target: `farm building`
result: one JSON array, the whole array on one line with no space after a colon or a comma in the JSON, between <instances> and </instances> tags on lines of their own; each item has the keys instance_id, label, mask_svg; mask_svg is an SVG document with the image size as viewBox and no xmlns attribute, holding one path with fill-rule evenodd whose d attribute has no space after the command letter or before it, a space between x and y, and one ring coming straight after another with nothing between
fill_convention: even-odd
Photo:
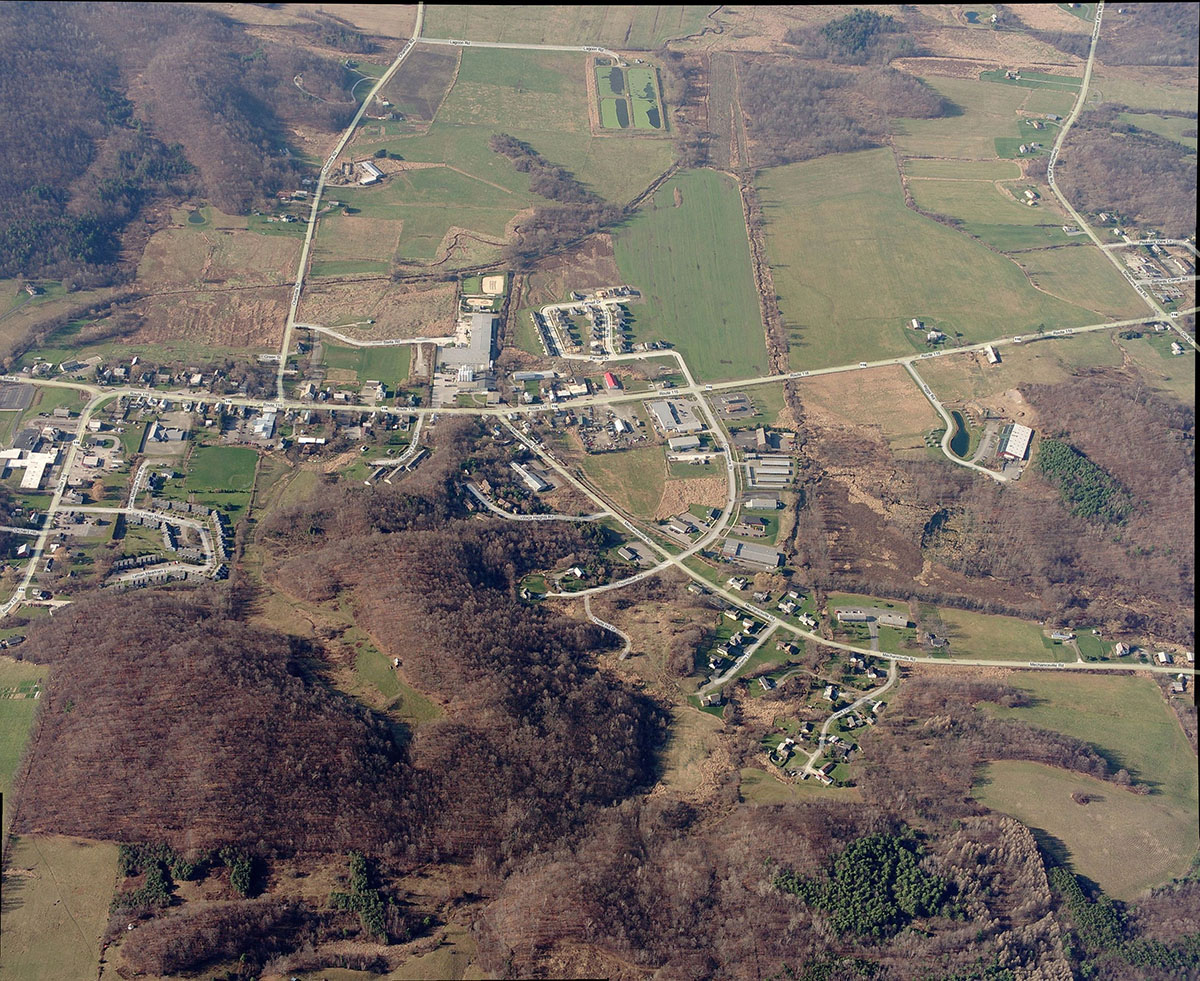
<instances>
[{"instance_id":1,"label":"farm building","mask_svg":"<svg viewBox=\"0 0 1200 981\"><path fill-rule=\"evenodd\" d=\"M1024 459L1028 451L1030 442L1033 432L1030 428L1021 424L1012 423L1006 426L1001 430L998 455L1004 458L1018 461Z\"/></svg>"},{"instance_id":2,"label":"farm building","mask_svg":"<svg viewBox=\"0 0 1200 981\"><path fill-rule=\"evenodd\" d=\"M994 346L989 344L985 346L984 350L989 364L996 364L1000 363L1000 357Z\"/></svg>"},{"instance_id":3,"label":"farm building","mask_svg":"<svg viewBox=\"0 0 1200 981\"><path fill-rule=\"evenodd\" d=\"M379 182L384 176L383 172L375 165L368 161L363 161L358 164L359 169L363 172L359 180L360 185L367 186Z\"/></svg>"},{"instance_id":4,"label":"farm building","mask_svg":"<svg viewBox=\"0 0 1200 981\"><path fill-rule=\"evenodd\" d=\"M612 372L605 372L603 378L606 389L610 391L619 390L621 386L619 381Z\"/></svg>"}]
</instances>

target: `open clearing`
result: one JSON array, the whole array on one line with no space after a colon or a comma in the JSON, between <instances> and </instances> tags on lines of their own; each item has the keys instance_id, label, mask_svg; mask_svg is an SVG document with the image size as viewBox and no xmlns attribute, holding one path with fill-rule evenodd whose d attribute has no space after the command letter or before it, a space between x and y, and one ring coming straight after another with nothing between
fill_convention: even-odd
<instances>
[{"instance_id":1,"label":"open clearing","mask_svg":"<svg viewBox=\"0 0 1200 981\"><path fill-rule=\"evenodd\" d=\"M1094 781L1038 764L997 763L988 768L988 783L977 793L981 800L1055 836L1067 846L1077 870L1098 882L1117 898L1130 898L1143 889L1185 872L1197 850L1197 760L1171 710L1165 705L1156 684L1147 678L1080 675L1043 675L1023 671L1009 680L1034 695L1033 705L1018 709L989 708L991 714L1065 733L1093 744L1116 766L1126 768L1135 779L1153 787L1150 796L1137 796L1106 782ZM1083 807L1068 799L1072 789L1082 789L1101 798Z\"/></svg>"},{"instance_id":2,"label":"open clearing","mask_svg":"<svg viewBox=\"0 0 1200 981\"><path fill-rule=\"evenodd\" d=\"M337 344L322 340L323 361L327 367L355 372L360 385L369 380L381 381L392 393L408 378L411 354L410 347L406 345L357 348Z\"/></svg>"},{"instance_id":3,"label":"open clearing","mask_svg":"<svg viewBox=\"0 0 1200 981\"><path fill-rule=\"evenodd\" d=\"M1145 307L1134 288L1095 247L1089 243L1042 250L1021 255L1018 260L1038 288L1069 302L1092 310L1103 318L1124 319L1136 317L1144 313Z\"/></svg>"},{"instance_id":4,"label":"open clearing","mask_svg":"<svg viewBox=\"0 0 1200 981\"><path fill-rule=\"evenodd\" d=\"M238 292L221 292L151 296L137 304L136 310L142 319L141 326L128 336L128 344L155 345L176 342L198 346L211 354L213 348L242 348L278 350L288 312L290 286L281 286Z\"/></svg>"},{"instance_id":5,"label":"open clearing","mask_svg":"<svg viewBox=\"0 0 1200 981\"><path fill-rule=\"evenodd\" d=\"M886 150L873 150L815 160L765 171L758 178L768 229L768 249L785 324L790 329L792 368L809 368L911 353L916 348L907 325L913 316L971 343L1027 331L1042 322L1049 328L1082 325L1096 320L1094 313L1043 294L1031 287L1016 264L963 235L905 208L893 156Z\"/></svg>"},{"instance_id":6,"label":"open clearing","mask_svg":"<svg viewBox=\"0 0 1200 981\"><path fill-rule=\"evenodd\" d=\"M1167 75L1168 69L1140 69L1146 80L1133 77L1140 70L1123 67L1115 68L1100 66L1093 74L1089 89L1089 98L1136 108L1176 110L1197 113L1199 99L1195 83L1195 69L1176 69L1185 76L1179 85L1164 85L1157 81Z\"/></svg>"},{"instance_id":7,"label":"open clearing","mask_svg":"<svg viewBox=\"0 0 1200 981\"><path fill-rule=\"evenodd\" d=\"M1011 617L940 608L939 614L948 629L951 655L955 656L997 660L1030 661L1076 661L1074 650L1061 646L1048 647L1039 624Z\"/></svg>"},{"instance_id":8,"label":"open clearing","mask_svg":"<svg viewBox=\"0 0 1200 981\"><path fill-rule=\"evenodd\" d=\"M1167 116L1148 113L1120 113L1117 118L1122 123L1133 125L1140 129L1154 133L1177 142L1193 151L1197 150L1197 119L1174 116Z\"/></svg>"},{"instance_id":9,"label":"open clearing","mask_svg":"<svg viewBox=\"0 0 1200 981\"><path fill-rule=\"evenodd\" d=\"M1027 186L978 180L948 179L909 179L908 188L917 206L925 211L953 218L961 222L964 230L1000 250L1033 248L1064 244L1073 240L1062 231L1065 220L1048 200L1049 192L1045 187L1030 188L1041 194L1042 198L1037 207L1030 207L1022 201Z\"/></svg>"},{"instance_id":10,"label":"open clearing","mask_svg":"<svg viewBox=\"0 0 1200 981\"><path fill-rule=\"evenodd\" d=\"M861 427L875 429L893 452L903 455L927 457L924 437L929 431L943 425L940 417L904 369L897 365L869 370L801 380L798 384L806 415L817 425L849 431ZM754 397L760 392L756 387Z\"/></svg>"},{"instance_id":11,"label":"open clearing","mask_svg":"<svg viewBox=\"0 0 1200 981\"><path fill-rule=\"evenodd\" d=\"M654 513L663 494L666 466L663 448L655 446L648 446L601 454L586 454L582 462L583 470L604 494L635 516L649 519Z\"/></svg>"},{"instance_id":12,"label":"open clearing","mask_svg":"<svg viewBox=\"0 0 1200 981\"><path fill-rule=\"evenodd\" d=\"M577 6L560 8L474 5L452 6L433 5L428 11L423 31L427 37L483 40L501 42L564 44L595 44L622 50L646 50L657 47L666 40L696 33L705 26L708 7L682 5L644 6Z\"/></svg>"},{"instance_id":13,"label":"open clearing","mask_svg":"<svg viewBox=\"0 0 1200 981\"><path fill-rule=\"evenodd\" d=\"M56 981L96 976L103 930L107 922L109 902L116 882L117 845L57 836L30 835L15 841L3 885L4 900L3 935L0 962L5 977L26 981Z\"/></svg>"},{"instance_id":14,"label":"open clearing","mask_svg":"<svg viewBox=\"0 0 1200 981\"><path fill-rule=\"evenodd\" d=\"M5 656L0 656L0 792L3 796L5 807L0 822L3 835L7 836L12 800L11 795L12 783L25 746L39 701L34 696L38 685L46 676L46 668L27 662L19 662Z\"/></svg>"},{"instance_id":15,"label":"open clearing","mask_svg":"<svg viewBox=\"0 0 1200 981\"><path fill-rule=\"evenodd\" d=\"M1153 387L1191 404L1195 403L1196 363L1194 353L1187 351L1179 356L1171 354L1170 347L1173 337L1150 333L1134 339L1121 339L1117 342L1135 363L1140 372Z\"/></svg>"},{"instance_id":16,"label":"open clearing","mask_svg":"<svg viewBox=\"0 0 1200 981\"><path fill-rule=\"evenodd\" d=\"M682 352L697 379L717 380L766 374L767 356L738 189L730 179L707 170L687 172L666 183L654 196L653 201L615 234L614 252L623 280L641 290L645 300L630 306L634 332L639 340L667 340ZM676 191L683 198L678 206L674 204Z\"/></svg>"},{"instance_id":17,"label":"open clearing","mask_svg":"<svg viewBox=\"0 0 1200 981\"><path fill-rule=\"evenodd\" d=\"M1067 115L1073 103L1074 93L1043 88L1032 89L968 79L936 77L927 80L935 89L962 110L961 114L932 119L901 120L897 124L896 146L905 155L993 160L997 157L995 142L996 138L1017 138L1019 142L1036 140L1050 146L1057 132L1049 128L1037 132L1022 124L1018 111Z\"/></svg>"},{"instance_id":18,"label":"open clearing","mask_svg":"<svg viewBox=\"0 0 1200 981\"><path fill-rule=\"evenodd\" d=\"M198 225L187 220L187 212L181 209L173 214L171 226L151 236L138 267L138 283L154 287L193 285L199 287L206 283L219 284L223 287L287 283L294 275L302 243L300 236L263 234L247 229L247 218L226 215L209 206L200 211L206 220Z\"/></svg>"},{"instance_id":19,"label":"open clearing","mask_svg":"<svg viewBox=\"0 0 1200 981\"><path fill-rule=\"evenodd\" d=\"M306 284L298 312L298 321L333 327L348 325L343 332L349 336L369 340L447 336L454 332L457 288L450 283L425 287L400 285L385 278L355 283L313 282ZM367 325L366 320L374 320L375 324Z\"/></svg>"},{"instance_id":20,"label":"open clearing","mask_svg":"<svg viewBox=\"0 0 1200 981\"><path fill-rule=\"evenodd\" d=\"M955 160L911 158L903 161L903 170L906 175L913 178L929 178L986 181L1017 180L1022 176L1019 166L1009 161Z\"/></svg>"},{"instance_id":21,"label":"open clearing","mask_svg":"<svg viewBox=\"0 0 1200 981\"><path fill-rule=\"evenodd\" d=\"M253 485L257 454L255 450L243 447L229 447L197 446L189 457L186 484L187 490L199 493L214 492L223 490L248 491Z\"/></svg>"}]
</instances>

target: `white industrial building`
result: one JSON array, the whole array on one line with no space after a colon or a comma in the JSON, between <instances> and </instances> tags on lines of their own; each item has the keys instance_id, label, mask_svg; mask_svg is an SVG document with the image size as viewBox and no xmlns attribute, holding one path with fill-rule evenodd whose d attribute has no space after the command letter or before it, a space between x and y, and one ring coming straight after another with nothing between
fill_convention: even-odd
<instances>
[{"instance_id":1,"label":"white industrial building","mask_svg":"<svg viewBox=\"0 0 1200 981\"><path fill-rule=\"evenodd\" d=\"M774 569L781 565L783 561L783 555L771 547L727 538L722 544L721 551L725 557L740 563L765 570Z\"/></svg>"},{"instance_id":2,"label":"white industrial building","mask_svg":"<svg viewBox=\"0 0 1200 981\"><path fill-rule=\"evenodd\" d=\"M494 335L497 317L492 313L472 313L470 319L470 336L466 346L447 346L438 348L438 360L441 367L457 372L459 368L467 367L478 373L487 372L491 368Z\"/></svg>"},{"instance_id":3,"label":"white industrial building","mask_svg":"<svg viewBox=\"0 0 1200 981\"><path fill-rule=\"evenodd\" d=\"M1003 428L1000 435L998 455L1004 458L1019 461L1024 459L1028 451L1030 442L1033 432L1030 428L1021 424L1013 423Z\"/></svg>"},{"instance_id":4,"label":"white industrial building","mask_svg":"<svg viewBox=\"0 0 1200 981\"><path fill-rule=\"evenodd\" d=\"M357 164L363 175L359 179L360 185L370 185L381 181L384 176L383 172L375 165L368 161L363 161Z\"/></svg>"},{"instance_id":5,"label":"white industrial building","mask_svg":"<svg viewBox=\"0 0 1200 981\"><path fill-rule=\"evenodd\" d=\"M656 424L665 433L687 434L699 432L704 429L704 425L684 402L676 400L661 400L647 403L647 407L653 416Z\"/></svg>"}]
</instances>

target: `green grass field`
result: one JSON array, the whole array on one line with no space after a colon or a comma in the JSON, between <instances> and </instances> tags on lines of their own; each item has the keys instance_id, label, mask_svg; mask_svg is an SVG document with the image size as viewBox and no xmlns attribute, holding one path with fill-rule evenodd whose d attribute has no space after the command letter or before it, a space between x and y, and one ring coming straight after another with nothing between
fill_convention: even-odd
<instances>
[{"instance_id":1,"label":"green grass field","mask_svg":"<svg viewBox=\"0 0 1200 981\"><path fill-rule=\"evenodd\" d=\"M249 491L253 485L257 454L253 449L238 447L197 446L189 457L185 486L188 491L199 493L228 490Z\"/></svg>"},{"instance_id":2,"label":"green grass field","mask_svg":"<svg viewBox=\"0 0 1200 981\"><path fill-rule=\"evenodd\" d=\"M4 977L20 981L56 981L60 979L93 977L97 974L102 935L108 919L109 902L116 883L117 845L55 836L28 836L15 841L4 883L4 913L0 934L0 967Z\"/></svg>"},{"instance_id":3,"label":"green grass field","mask_svg":"<svg viewBox=\"0 0 1200 981\"><path fill-rule=\"evenodd\" d=\"M716 380L766 374L766 351L738 190L731 180L708 170L687 172L671 180L658 191L652 204L629 221L615 236L614 252L623 280L641 290L646 301L630 306L637 338L668 340L683 354L697 379ZM673 204L676 190L683 196L679 208Z\"/></svg>"},{"instance_id":4,"label":"green grass field","mask_svg":"<svg viewBox=\"0 0 1200 981\"><path fill-rule=\"evenodd\" d=\"M529 175L517 171L508 159L491 151L490 137L503 131L530 144L549 161L564 167L597 193L614 202L626 202L671 164L672 149L668 141L642 140L614 143L612 137L593 137L590 132L585 55L568 52L536 52L464 48L458 76L427 133L401 135L373 123L361 129L355 140L356 155L383 149L403 160L440 166L401 172L377 187L348 189L345 197L362 218L383 219L378 230L370 229L358 258L390 259L426 261L434 258L451 228L467 229L491 241L502 243L507 223L521 210L547 201L529 191ZM338 242L340 216L334 216L319 227L316 251L321 274L334 275L324 255L334 260L346 251ZM464 237L450 264L455 266L498 259L500 246Z\"/></svg>"},{"instance_id":5,"label":"green grass field","mask_svg":"<svg viewBox=\"0 0 1200 981\"><path fill-rule=\"evenodd\" d=\"M623 50L651 50L668 39L696 33L705 25L708 8L681 5L540 7L463 5L430 7L422 32L429 37L534 43L603 45Z\"/></svg>"},{"instance_id":6,"label":"green grass field","mask_svg":"<svg viewBox=\"0 0 1200 981\"><path fill-rule=\"evenodd\" d=\"M4 797L4 810L0 822L3 835L7 835L10 812L12 783L26 744L39 700L33 697L38 683L45 680L47 673L44 667L25 662L18 662L6 656L0 656L0 792Z\"/></svg>"},{"instance_id":7,"label":"green grass field","mask_svg":"<svg viewBox=\"0 0 1200 981\"><path fill-rule=\"evenodd\" d=\"M662 496L666 471L665 456L662 447L646 446L605 454L585 455L582 468L592 481L609 497L637 517L651 517Z\"/></svg>"},{"instance_id":8,"label":"green grass field","mask_svg":"<svg viewBox=\"0 0 1200 981\"><path fill-rule=\"evenodd\" d=\"M958 232L906 209L892 155L886 150L873 150L821 159L764 171L759 176L760 195L768 225L768 252L785 322L791 332L792 367L809 368L913 353L905 325L913 316L941 323L948 334L961 333L966 341L977 342L1028 330L1041 322L1051 328L1095 322L1095 313L1042 294L1030 286L1017 265Z\"/></svg>"},{"instance_id":9,"label":"green grass field","mask_svg":"<svg viewBox=\"0 0 1200 981\"><path fill-rule=\"evenodd\" d=\"M1092 744L1102 751L1114 766L1126 768L1137 781L1151 785L1152 794L1138 797L1111 784L1094 781L1035 764L992 764L989 784L980 789L980 799L1058 837L1069 848L1075 868L1119 898L1130 898L1141 890L1186 872L1197 849L1197 760L1172 712L1164 703L1155 683L1144 678L1021 672L1011 680L1035 699L1030 707L1013 709L989 707L990 714L1061 732ZM1069 801L1069 791L1086 783L1086 789L1104 799L1083 807ZM1014 775L1003 770L1019 767Z\"/></svg>"},{"instance_id":10,"label":"green grass field","mask_svg":"<svg viewBox=\"0 0 1200 981\"><path fill-rule=\"evenodd\" d=\"M1103 318L1123 319L1136 317L1144 313L1145 307L1136 291L1101 252L1089 242L1080 243L1021 255L1019 260L1038 287L1066 301L1093 311Z\"/></svg>"},{"instance_id":11,"label":"green grass field","mask_svg":"<svg viewBox=\"0 0 1200 981\"><path fill-rule=\"evenodd\" d=\"M991 161L996 158L995 138L1017 138L1018 142L1038 141L1049 145L1053 143L1053 135L1047 136L1047 130L1035 131L1020 125L1018 110L1066 115L1073 105L1074 93L1045 88L1031 89L1013 85L1001 85L982 81L937 77L928 80L931 85L962 110L961 114L932 119L898 120L896 143L902 154L914 156L937 156Z\"/></svg>"},{"instance_id":12,"label":"green grass field","mask_svg":"<svg viewBox=\"0 0 1200 981\"><path fill-rule=\"evenodd\" d=\"M1077 658L1072 650L1059 646L1048 648L1043 640L1042 628L1039 624L1007 616L991 615L941 608L939 614L949 631L951 655L994 660L1033 661L1073 661Z\"/></svg>"},{"instance_id":13,"label":"green grass field","mask_svg":"<svg viewBox=\"0 0 1200 981\"><path fill-rule=\"evenodd\" d=\"M911 158L903 161L903 169L906 176L917 178L929 178L990 181L1019 179L1021 175L1018 165L1005 161L963 160L946 160Z\"/></svg>"},{"instance_id":14,"label":"green grass field","mask_svg":"<svg viewBox=\"0 0 1200 981\"><path fill-rule=\"evenodd\" d=\"M1168 116L1146 113L1120 113L1117 118L1120 122L1136 126L1140 129L1154 133L1179 143L1195 151L1197 147L1197 120L1175 116Z\"/></svg>"},{"instance_id":15,"label":"green grass field","mask_svg":"<svg viewBox=\"0 0 1200 981\"><path fill-rule=\"evenodd\" d=\"M1004 69L981 72L980 79L982 81L1027 88L1042 88L1077 93L1083 80L1079 77L1021 70L1019 79L1006 78Z\"/></svg>"},{"instance_id":16,"label":"green grass field","mask_svg":"<svg viewBox=\"0 0 1200 981\"><path fill-rule=\"evenodd\" d=\"M1021 249L1064 244L1073 240L1062 231L1062 225L1068 221L1045 204L1046 188L1036 188L1044 200L1035 208L1022 203L1025 185L1000 186L985 180L942 179L934 180L910 180L908 187L916 203L921 209L961 220L964 230L998 249Z\"/></svg>"},{"instance_id":17,"label":"green grass field","mask_svg":"<svg viewBox=\"0 0 1200 981\"><path fill-rule=\"evenodd\" d=\"M1094 72L1089 85L1089 103L1095 99L1141 109L1166 109L1197 112L1200 100L1194 82L1177 86L1171 85L1154 85L1121 78L1106 77L1102 68Z\"/></svg>"},{"instance_id":18,"label":"green grass field","mask_svg":"<svg viewBox=\"0 0 1200 981\"><path fill-rule=\"evenodd\" d=\"M1171 353L1170 346L1173 336L1149 333L1139 338L1119 341L1121 346L1139 366L1143 375L1152 386L1194 405L1196 386L1196 365L1195 356L1191 351L1177 357Z\"/></svg>"},{"instance_id":19,"label":"green grass field","mask_svg":"<svg viewBox=\"0 0 1200 981\"><path fill-rule=\"evenodd\" d=\"M323 363L331 368L355 371L360 385L372 379L382 382L391 393L404 384L409 374L411 350L409 345L381 346L356 348L322 340Z\"/></svg>"}]
</instances>

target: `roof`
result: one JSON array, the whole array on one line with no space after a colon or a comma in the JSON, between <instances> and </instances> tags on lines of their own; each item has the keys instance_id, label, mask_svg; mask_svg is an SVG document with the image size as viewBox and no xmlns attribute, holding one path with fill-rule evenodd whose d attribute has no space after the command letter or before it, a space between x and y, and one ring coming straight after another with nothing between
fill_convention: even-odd
<instances>
[{"instance_id":1,"label":"roof","mask_svg":"<svg viewBox=\"0 0 1200 981\"><path fill-rule=\"evenodd\" d=\"M1001 431L1000 455L1010 456L1015 459L1023 459L1028 450L1033 431L1029 427L1015 423Z\"/></svg>"},{"instance_id":2,"label":"roof","mask_svg":"<svg viewBox=\"0 0 1200 981\"><path fill-rule=\"evenodd\" d=\"M494 331L497 318L493 313L472 313L471 318L471 330L469 342L466 347L456 347L448 346L439 348L438 359L441 364L455 368L467 366L484 370L488 368L492 359Z\"/></svg>"},{"instance_id":3,"label":"roof","mask_svg":"<svg viewBox=\"0 0 1200 981\"><path fill-rule=\"evenodd\" d=\"M722 553L727 557L753 565L760 565L770 568L774 568L782 564L783 556L773 548L764 545L728 539L721 545Z\"/></svg>"}]
</instances>

